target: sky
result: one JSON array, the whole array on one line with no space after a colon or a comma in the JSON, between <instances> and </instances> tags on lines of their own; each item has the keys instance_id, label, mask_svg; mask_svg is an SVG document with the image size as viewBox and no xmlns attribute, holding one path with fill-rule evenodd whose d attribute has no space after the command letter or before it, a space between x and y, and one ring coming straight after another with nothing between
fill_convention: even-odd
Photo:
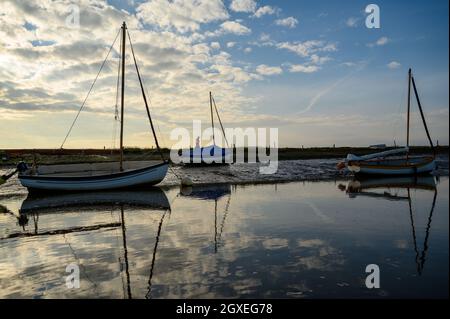
<instances>
[{"instance_id":1,"label":"sky","mask_svg":"<svg viewBox=\"0 0 450 319\"><path fill-rule=\"evenodd\" d=\"M81 0L77 1L61 0L0 0L0 148L59 148L121 26L122 21L126 21L150 102L150 107L160 144L169 147L177 141L170 140L170 132L177 127L192 129L192 120L201 120L204 128L209 126L209 91L212 91L225 127L278 128L279 147L322 146L365 146L373 144L405 144L406 131L407 71L412 68L432 137L442 145L449 143L449 31L448 0L351 1L179 0ZM64 147L71 148L118 147L118 126L115 117L119 41L117 41ZM124 130L124 145L129 146L150 147L154 145L131 56L127 53ZM418 112L417 103L412 103L412 145L427 145L427 140ZM374 2L380 9L380 28L367 28L365 7ZM79 9L79 24L73 19Z\"/></svg>"}]
</instances>

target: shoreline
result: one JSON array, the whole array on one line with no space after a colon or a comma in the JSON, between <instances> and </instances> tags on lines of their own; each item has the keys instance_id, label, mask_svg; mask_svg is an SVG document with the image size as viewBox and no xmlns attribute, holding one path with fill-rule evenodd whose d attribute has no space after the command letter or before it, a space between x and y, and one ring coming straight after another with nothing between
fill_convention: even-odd
<instances>
[{"instance_id":1,"label":"shoreline","mask_svg":"<svg viewBox=\"0 0 450 319\"><path fill-rule=\"evenodd\" d=\"M23 161L30 163L36 160L38 164L44 165L110 162L118 161L119 155L118 150L98 149L0 149L0 168L12 168L16 166L18 162ZM349 153L359 155L364 155L381 151L381 150L368 147L311 147L309 148L278 148L278 161L296 160L331 159L338 161L343 160ZM124 151L124 161L136 161L161 160L160 155L156 153L156 149L132 148L126 148ZM415 155L421 155L430 153L430 148L423 146L410 147L410 154ZM438 146L436 149L436 156L449 155L449 146ZM240 149L244 154L244 162L248 164L248 148ZM162 149L164 158L170 158L170 149ZM393 149L392 147L388 147L383 150L388 150ZM256 156L258 152L250 154Z\"/></svg>"},{"instance_id":2,"label":"shoreline","mask_svg":"<svg viewBox=\"0 0 450 319\"><path fill-rule=\"evenodd\" d=\"M194 167L172 166L165 178L161 183L155 186L165 190L181 187L180 179L187 177L193 181L193 187L198 186L231 185L255 185L282 184L298 182L332 182L349 181L356 177L351 173L346 171L342 172L338 171L335 166L337 162L333 159L323 159L299 160L287 160L278 162L278 169L276 174L268 175L263 175L259 173L260 164L256 163L235 164L224 167ZM19 195L27 194L27 190L21 186L16 175L4 184L0 186L0 198L4 198ZM442 177L445 178L449 176L449 160L448 156L439 156L437 160L438 164L438 168L433 175L438 178ZM6 173L8 168L0 168L0 173Z\"/></svg>"}]
</instances>

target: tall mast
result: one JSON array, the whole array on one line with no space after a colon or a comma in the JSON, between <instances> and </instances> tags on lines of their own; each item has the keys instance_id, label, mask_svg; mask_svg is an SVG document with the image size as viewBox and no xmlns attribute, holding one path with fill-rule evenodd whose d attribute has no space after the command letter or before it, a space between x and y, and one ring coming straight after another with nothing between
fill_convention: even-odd
<instances>
[{"instance_id":1,"label":"tall mast","mask_svg":"<svg viewBox=\"0 0 450 319\"><path fill-rule=\"evenodd\" d=\"M407 107L407 139L406 144L407 148L409 148L410 140L410 117L411 99L411 69L410 67L408 74L408 88Z\"/></svg>"},{"instance_id":2,"label":"tall mast","mask_svg":"<svg viewBox=\"0 0 450 319\"><path fill-rule=\"evenodd\" d=\"M212 94L210 90L209 94L210 98L210 107L211 119L213 134L213 143L215 146L215 141L214 126L213 113L213 109Z\"/></svg>"},{"instance_id":3,"label":"tall mast","mask_svg":"<svg viewBox=\"0 0 450 319\"><path fill-rule=\"evenodd\" d=\"M124 99L125 77L125 55L126 33L126 26L125 22L123 22L122 29L122 54L121 52L122 58L122 69L121 90L121 107L120 128L120 171L123 171L123 137L124 115Z\"/></svg>"},{"instance_id":4,"label":"tall mast","mask_svg":"<svg viewBox=\"0 0 450 319\"><path fill-rule=\"evenodd\" d=\"M422 120L426 133L428 139L434 156L436 155L436 152L431 137L426 121L421 104L418 93L414 78L415 77L411 77L411 80L413 87L415 95L418 105L420 113Z\"/></svg>"}]
</instances>

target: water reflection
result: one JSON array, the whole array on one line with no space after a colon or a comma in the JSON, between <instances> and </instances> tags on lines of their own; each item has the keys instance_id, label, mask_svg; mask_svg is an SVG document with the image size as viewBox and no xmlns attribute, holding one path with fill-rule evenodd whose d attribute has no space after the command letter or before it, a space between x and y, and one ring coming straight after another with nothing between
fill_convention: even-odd
<instances>
[{"instance_id":1,"label":"water reflection","mask_svg":"<svg viewBox=\"0 0 450 319\"><path fill-rule=\"evenodd\" d=\"M214 252L217 253L218 249L221 239L229 209L231 197L231 185L227 184L221 184L217 185L201 185L193 187L182 187L180 193L183 196L189 197L202 200L209 201L207 200L214 201ZM223 216L219 226L218 224L218 215L217 206L218 202L221 198L226 196L227 198L225 208L223 212Z\"/></svg>"},{"instance_id":2,"label":"water reflection","mask_svg":"<svg viewBox=\"0 0 450 319\"><path fill-rule=\"evenodd\" d=\"M120 192L106 192L2 199L0 205L0 297L53 298L57 297L146 298L235 298L239 297L314 298L370 297L448 297L448 178L438 183L433 179L401 179L354 180L347 182L310 182L238 186L216 185ZM366 264L377 263L382 270L382 290L367 290L364 284ZM80 265L82 284L80 289L70 290L65 287L65 266L74 262Z\"/></svg>"},{"instance_id":3,"label":"water reflection","mask_svg":"<svg viewBox=\"0 0 450 319\"><path fill-rule=\"evenodd\" d=\"M407 201L408 205L415 255L415 259L418 276L422 275L426 259L426 254L429 247L428 242L430 232L433 213L436 205L436 201L438 193L437 190L436 178L433 176L412 176L414 177L404 176L406 177L384 178L365 178L367 179L356 178L349 182L347 186L341 184L337 187L342 191L345 191L352 198L359 196L364 196L394 201ZM416 231L411 193L413 189L418 189L433 192L433 196L429 212L422 251L419 253L417 241ZM402 196L398 194L398 190L406 190L406 196ZM373 190L383 189L382 193Z\"/></svg>"}]
</instances>

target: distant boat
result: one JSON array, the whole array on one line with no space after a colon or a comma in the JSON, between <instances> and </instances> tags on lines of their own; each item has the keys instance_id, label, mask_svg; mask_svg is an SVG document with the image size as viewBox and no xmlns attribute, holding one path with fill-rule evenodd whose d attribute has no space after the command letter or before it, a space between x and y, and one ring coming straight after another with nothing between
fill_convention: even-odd
<instances>
[{"instance_id":1,"label":"distant boat","mask_svg":"<svg viewBox=\"0 0 450 319\"><path fill-rule=\"evenodd\" d=\"M189 165L226 165L232 162L232 153L228 148L224 148L217 145L216 144L214 128L214 117L213 106L221 127L224 139L228 146L228 142L226 138L225 133L218 111L217 106L211 92L209 92L210 104L210 109L211 121L213 132L213 144L209 146L203 147L200 146L200 138L197 138L197 140L195 148L189 150L188 154L182 154L181 163Z\"/></svg>"},{"instance_id":2,"label":"distant boat","mask_svg":"<svg viewBox=\"0 0 450 319\"><path fill-rule=\"evenodd\" d=\"M141 185L153 185L162 181L167 173L169 163L164 158L159 145L150 113L145 92L134 53L133 45L125 23L121 27L121 51L117 84L117 91L119 88L119 76L121 70L121 99L120 132L120 163L107 163L100 169L98 165L88 164L83 165L77 164L35 167L30 168L24 163L18 164L19 178L22 185L31 191L35 190L44 191L86 191L115 189L133 187ZM129 40L134 61L148 118L150 123L152 133L154 137L157 149L161 156L162 162L157 164L151 163L140 167L124 162L123 157L124 96L125 80L125 61L126 33ZM78 113L63 143L62 147L87 99L120 33L119 31L102 65L98 74L87 95L85 100Z\"/></svg>"},{"instance_id":3,"label":"distant boat","mask_svg":"<svg viewBox=\"0 0 450 319\"><path fill-rule=\"evenodd\" d=\"M436 169L435 155L435 151L422 108L413 75L409 68L408 79L408 91L407 114L407 145L405 148L395 149L378 153L362 156L358 156L351 154L348 155L344 162L340 162L337 166L339 170L346 168L350 171L356 174L383 175L413 175L430 173ZM411 85L412 84L424 127L433 152L433 156L410 156L409 152L410 132L411 86ZM401 156L398 154L406 154Z\"/></svg>"}]
</instances>

